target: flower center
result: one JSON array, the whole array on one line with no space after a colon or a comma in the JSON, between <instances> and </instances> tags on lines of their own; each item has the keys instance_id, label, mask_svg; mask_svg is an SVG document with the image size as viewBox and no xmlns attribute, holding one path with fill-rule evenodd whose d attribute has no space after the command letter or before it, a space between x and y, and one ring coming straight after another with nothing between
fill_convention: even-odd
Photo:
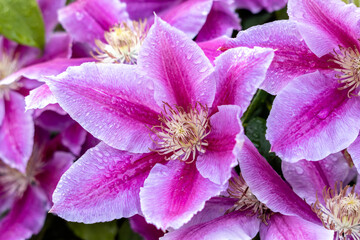
<instances>
[{"instance_id":1,"label":"flower center","mask_svg":"<svg viewBox=\"0 0 360 240\"><path fill-rule=\"evenodd\" d=\"M181 107L177 106L173 108L168 104L164 102L164 110L159 117L161 124L157 126L153 126L150 130L156 135L157 139L153 139L158 147L155 151L162 155L171 155L170 157L166 157L167 160L173 160L178 159L191 164L196 158L196 152L205 153L206 149L205 148L208 144L205 138L210 132L210 128L208 116L208 109L199 103L194 106L196 107L189 107L188 111L186 111Z\"/></svg>"},{"instance_id":2,"label":"flower center","mask_svg":"<svg viewBox=\"0 0 360 240\"><path fill-rule=\"evenodd\" d=\"M338 52L334 51L333 57L332 61L338 64L341 68L336 68L335 71L340 72L335 76L339 79L339 83L344 85L338 89L341 90L347 89L349 98L351 94L359 97L360 93L352 93L360 86L360 55L359 51L356 47L352 48L346 48L340 47Z\"/></svg>"},{"instance_id":3,"label":"flower center","mask_svg":"<svg viewBox=\"0 0 360 240\"><path fill-rule=\"evenodd\" d=\"M17 70L18 66L17 56L13 57L9 55L4 52L2 52L0 56L0 81L13 73Z\"/></svg>"},{"instance_id":4,"label":"flower center","mask_svg":"<svg viewBox=\"0 0 360 240\"><path fill-rule=\"evenodd\" d=\"M338 190L336 184L334 190L325 187L323 191L323 195L325 203L325 206L319 203L318 199L312 206L312 210L315 212L322 222L325 228L327 229L336 231L337 239L346 239L351 237L354 239L360 239L360 196L354 192L355 188L353 186L349 194L348 192L349 186L342 188L341 183Z\"/></svg>"},{"instance_id":5,"label":"flower center","mask_svg":"<svg viewBox=\"0 0 360 240\"><path fill-rule=\"evenodd\" d=\"M92 53L93 57L101 62L110 63L117 63L136 64L140 48L147 34L148 30L145 20L144 22L138 21L140 22L133 21L130 25L125 22L113 27L107 32L106 31L104 35L106 43L99 40L94 40L97 47L96 53Z\"/></svg>"},{"instance_id":6,"label":"flower center","mask_svg":"<svg viewBox=\"0 0 360 240\"><path fill-rule=\"evenodd\" d=\"M16 169L12 168L0 161L0 183L3 187L0 191L0 196L8 197L11 196L21 196L25 191L28 185L28 180L26 176Z\"/></svg>"},{"instance_id":7,"label":"flower center","mask_svg":"<svg viewBox=\"0 0 360 240\"><path fill-rule=\"evenodd\" d=\"M259 201L254 194L250 191L249 187L243 178L241 173L239 177L232 177L229 181L229 186L227 191L232 198L238 199L238 200L233 207L227 210L227 213L239 210L240 211L250 210L252 212L251 216L256 215L257 213L258 218L262 220L267 226L267 222L270 218L273 213L267 206Z\"/></svg>"}]
</instances>

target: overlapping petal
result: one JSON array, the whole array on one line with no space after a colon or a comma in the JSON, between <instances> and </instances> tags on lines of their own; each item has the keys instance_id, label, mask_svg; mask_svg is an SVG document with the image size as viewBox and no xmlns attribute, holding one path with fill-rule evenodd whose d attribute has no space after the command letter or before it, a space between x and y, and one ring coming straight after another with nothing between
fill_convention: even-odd
<instances>
[{"instance_id":1,"label":"overlapping petal","mask_svg":"<svg viewBox=\"0 0 360 240\"><path fill-rule=\"evenodd\" d=\"M215 61L215 65L216 65L214 74L216 81L216 96L213 104L213 108L222 105L230 105L232 104L240 106L241 110L241 115L245 112L250 102L258 87L261 85L265 78L267 70L273 58L273 50L265 48L257 48L251 49L243 47L241 48L230 49L218 57Z\"/></svg>"},{"instance_id":2,"label":"overlapping petal","mask_svg":"<svg viewBox=\"0 0 360 240\"><path fill-rule=\"evenodd\" d=\"M62 108L85 129L95 136L109 145L116 148L133 152L149 152L148 147L152 148L154 144L149 136L149 132L148 126L158 125L158 113L160 111L153 97L153 89L152 82L145 78L136 74L136 67L128 65L104 64L86 63L78 67L69 68L65 73L59 75L55 78L51 78L47 83Z\"/></svg>"},{"instance_id":3,"label":"overlapping petal","mask_svg":"<svg viewBox=\"0 0 360 240\"><path fill-rule=\"evenodd\" d=\"M128 15L126 11L126 5L117 0L108 0L104 1L90 0L84 0L80 1L77 1L59 10L59 21L65 29L74 39L76 41L89 43L90 45L95 46L94 39L104 39L104 31L108 31L110 27L125 21L128 21Z\"/></svg>"},{"instance_id":4,"label":"overlapping petal","mask_svg":"<svg viewBox=\"0 0 360 240\"><path fill-rule=\"evenodd\" d=\"M187 164L180 161L176 160L168 162L166 165L158 164L154 166L140 191L141 208L147 221L164 230L170 227L174 228L178 228L191 219L195 213L204 208L205 201L218 194L225 188L216 184L205 178L200 174L196 168L195 163Z\"/></svg>"},{"instance_id":5,"label":"overlapping petal","mask_svg":"<svg viewBox=\"0 0 360 240\"><path fill-rule=\"evenodd\" d=\"M7 164L12 167L17 169L22 172L25 172L26 165L32 152L33 147L34 125L31 114L30 112L25 112L25 106L24 97L18 93L11 91L9 93L9 99L2 100L4 101L5 116L4 115L2 123L0 126L0 158Z\"/></svg>"},{"instance_id":6,"label":"overlapping petal","mask_svg":"<svg viewBox=\"0 0 360 240\"><path fill-rule=\"evenodd\" d=\"M321 198L324 187L334 187L335 183L342 182L346 185L349 183L345 181L351 170L342 153L341 152L330 155L324 159L319 161L311 161L301 160L295 163L282 162L282 169L284 177L290 184L295 193L296 193L308 203L310 204L315 202L318 195L320 200Z\"/></svg>"},{"instance_id":7,"label":"overlapping petal","mask_svg":"<svg viewBox=\"0 0 360 240\"><path fill-rule=\"evenodd\" d=\"M164 237L160 238L162 240L168 240L197 239L221 239L244 240L249 240L255 237L259 229L260 221L255 215L251 216L248 215L248 212L243 212L237 211L227 214L226 214L211 221L192 226L187 228L183 228L166 234Z\"/></svg>"},{"instance_id":8,"label":"overlapping petal","mask_svg":"<svg viewBox=\"0 0 360 240\"><path fill-rule=\"evenodd\" d=\"M298 217L292 216L287 216L279 214L276 214L271 217L270 225L266 225L262 224L260 228L260 238L263 240L287 240L291 239L304 240L316 239L317 240L328 240L334 238L334 232L325 228L319 224L315 224L304 220Z\"/></svg>"},{"instance_id":9,"label":"overlapping petal","mask_svg":"<svg viewBox=\"0 0 360 240\"><path fill-rule=\"evenodd\" d=\"M294 192L281 178L272 168L269 164L260 154L253 144L247 138L239 156L239 162L242 175L252 192L260 202L264 203L266 206L274 212L278 212L285 215L293 216L297 216L311 222L320 223L320 222L315 213L311 209L309 205L297 195Z\"/></svg>"},{"instance_id":10,"label":"overlapping petal","mask_svg":"<svg viewBox=\"0 0 360 240\"><path fill-rule=\"evenodd\" d=\"M210 119L210 125L212 126L210 135L206 139L208 146L205 153L199 155L196 161L196 166L201 175L206 178L217 184L225 184L231 176L231 169L237 165L237 148L242 146L244 139L243 131L240 119L241 108L235 106L221 106L218 113L214 114Z\"/></svg>"},{"instance_id":11,"label":"overlapping petal","mask_svg":"<svg viewBox=\"0 0 360 240\"><path fill-rule=\"evenodd\" d=\"M326 56L319 58L309 49L299 33L295 22L285 20L281 20L254 27L247 30L239 32L236 38L228 41L222 48L226 50L226 49L244 46L252 48L256 46L274 49L274 58L267 72L265 81L260 87L270 93L275 95L293 79L304 74L317 71L315 70L328 71L329 69L329 56Z\"/></svg>"},{"instance_id":12,"label":"overlapping petal","mask_svg":"<svg viewBox=\"0 0 360 240\"><path fill-rule=\"evenodd\" d=\"M353 4L346 4L342 1L336 0L289 0L288 9L289 18L297 22L298 28L310 49L318 56L320 57L337 49L339 45L346 48L356 46L359 50L360 46L359 38L360 36L360 9Z\"/></svg>"},{"instance_id":13,"label":"overlapping petal","mask_svg":"<svg viewBox=\"0 0 360 240\"><path fill-rule=\"evenodd\" d=\"M164 161L164 158L156 153L140 154L132 154L120 151L110 147L103 143L89 150L78 160L74 163L66 173L62 176L53 196L54 205L50 211L68 220L73 221L89 223L108 221L119 218L132 216L141 212L140 208L139 193L141 187L150 170L156 163Z\"/></svg>"},{"instance_id":14,"label":"overlapping petal","mask_svg":"<svg viewBox=\"0 0 360 240\"><path fill-rule=\"evenodd\" d=\"M30 238L32 234L38 233L41 229L45 220L47 208L47 200L45 196L41 191L41 190L35 187L29 187L21 198L15 201L11 209L4 218L0 219L0 240L12 240L25 239Z\"/></svg>"},{"instance_id":15,"label":"overlapping petal","mask_svg":"<svg viewBox=\"0 0 360 240\"><path fill-rule=\"evenodd\" d=\"M311 160L319 160L324 158L330 154L338 152L346 148L355 140L358 135L360 127L359 123L360 117L360 98L349 98L346 91L338 90L339 85L335 76L314 72L297 78L286 86L275 100L267 122L268 131L266 136L272 146L272 151L276 152L279 157L288 162L295 162L302 159Z\"/></svg>"},{"instance_id":16,"label":"overlapping petal","mask_svg":"<svg viewBox=\"0 0 360 240\"><path fill-rule=\"evenodd\" d=\"M227 36L224 36L216 38L208 41L198 42L199 47L200 47L210 61L214 66L214 62L215 58L219 56L222 52L219 48L225 44L230 38L226 37Z\"/></svg>"},{"instance_id":17,"label":"overlapping petal","mask_svg":"<svg viewBox=\"0 0 360 240\"><path fill-rule=\"evenodd\" d=\"M282 8L285 6L288 0L235 0L235 4L237 8L240 8L249 9L251 12L256 13L260 12L262 9L266 9L269 13L270 12L281 9Z\"/></svg>"},{"instance_id":18,"label":"overlapping petal","mask_svg":"<svg viewBox=\"0 0 360 240\"><path fill-rule=\"evenodd\" d=\"M155 22L149 32L147 37L142 46L138 60L138 66L140 71L145 75L149 77L154 81L155 93L155 98L160 107L166 102L172 105L176 104L186 109L190 105L194 106L197 101L205 105L211 106L215 93L215 85L213 81L209 76L212 71L212 65L201 50L200 47L183 33L156 17Z\"/></svg>"},{"instance_id":19,"label":"overlapping petal","mask_svg":"<svg viewBox=\"0 0 360 240\"><path fill-rule=\"evenodd\" d=\"M360 171L360 137L356 137L358 138L347 148L347 150L351 157L353 162L354 162L355 167ZM359 183L358 185L360 185Z\"/></svg>"}]
</instances>

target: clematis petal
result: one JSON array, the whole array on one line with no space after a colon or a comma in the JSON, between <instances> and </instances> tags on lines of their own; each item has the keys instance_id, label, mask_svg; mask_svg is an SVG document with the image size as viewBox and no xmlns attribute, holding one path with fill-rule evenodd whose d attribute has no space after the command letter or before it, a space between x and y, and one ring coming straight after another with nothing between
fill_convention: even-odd
<instances>
[{"instance_id":1,"label":"clematis petal","mask_svg":"<svg viewBox=\"0 0 360 240\"><path fill-rule=\"evenodd\" d=\"M240 30L241 28L240 24L240 20L238 16L235 12L235 7L229 2L215 0L207 17L205 23L196 37L196 41L207 41L224 35L231 37L233 30Z\"/></svg>"},{"instance_id":2,"label":"clematis petal","mask_svg":"<svg viewBox=\"0 0 360 240\"><path fill-rule=\"evenodd\" d=\"M201 176L194 163L188 164L175 160L168 163L166 165L158 164L153 168L140 191L140 196L141 208L147 222L155 225L155 226L164 230L170 227L174 228L178 228L191 219L193 215L204 207L205 201L218 194L224 189L224 186L220 186Z\"/></svg>"},{"instance_id":3,"label":"clematis petal","mask_svg":"<svg viewBox=\"0 0 360 240\"><path fill-rule=\"evenodd\" d=\"M5 163L14 168L15 168L24 173L26 168L27 163L32 152L33 148L34 125L31 114L30 112L25 112L25 106L24 97L18 93L11 91L9 93L9 99L5 99L4 104L5 110L5 114L1 125L0 126L0 157Z\"/></svg>"},{"instance_id":4,"label":"clematis petal","mask_svg":"<svg viewBox=\"0 0 360 240\"><path fill-rule=\"evenodd\" d=\"M34 234L38 233L41 229L45 220L47 209L47 204L46 196L36 187L29 187L25 192L21 198L15 201L13 206L9 212L0 220L0 239L5 240L9 240L28 239Z\"/></svg>"},{"instance_id":5,"label":"clematis petal","mask_svg":"<svg viewBox=\"0 0 360 240\"><path fill-rule=\"evenodd\" d=\"M213 104L213 108L222 105L234 104L241 107L241 115L245 112L258 87L261 85L265 78L267 70L273 58L274 54L272 49L260 48L256 47L253 49L243 47L228 50L217 58L215 61L216 68L214 73L216 81L216 93L215 100Z\"/></svg>"},{"instance_id":6,"label":"clematis petal","mask_svg":"<svg viewBox=\"0 0 360 240\"><path fill-rule=\"evenodd\" d=\"M57 187L54 192L53 197L54 205L50 211L69 221L74 221L88 223L107 221L124 217L129 217L141 212L140 208L139 195L140 188L143 184L151 169L156 163L165 161L163 157L156 153L140 154L132 154L112 148L103 143L101 143L89 150L78 160L77 160L61 178Z\"/></svg>"},{"instance_id":7,"label":"clematis petal","mask_svg":"<svg viewBox=\"0 0 360 240\"><path fill-rule=\"evenodd\" d=\"M83 0L74 2L59 10L59 21L65 29L74 39L76 41L89 43L90 45L95 46L94 40L97 39L104 40L104 31L108 31L110 27L122 22L128 21L128 15L126 11L126 5L117 0L108 0L104 1L90 0Z\"/></svg>"},{"instance_id":8,"label":"clematis petal","mask_svg":"<svg viewBox=\"0 0 360 240\"><path fill-rule=\"evenodd\" d=\"M85 141L87 133L79 124L75 123L74 123L63 131L61 140L63 145L67 147L73 154L78 155L79 155L83 144Z\"/></svg>"},{"instance_id":9,"label":"clematis petal","mask_svg":"<svg viewBox=\"0 0 360 240\"><path fill-rule=\"evenodd\" d=\"M5 114L5 101L4 97L0 97L0 125L1 127Z\"/></svg>"},{"instance_id":10,"label":"clematis petal","mask_svg":"<svg viewBox=\"0 0 360 240\"><path fill-rule=\"evenodd\" d=\"M231 176L231 171L237 164L236 150L242 146L244 139L243 130L240 118L241 109L237 106L221 106L218 113L215 113L210 119L211 131L210 135L206 139L208 142L208 146L205 153L199 155L196 161L196 167L202 176L217 184L225 184Z\"/></svg>"},{"instance_id":11,"label":"clematis petal","mask_svg":"<svg viewBox=\"0 0 360 240\"><path fill-rule=\"evenodd\" d=\"M257 198L261 202L274 212L278 212L287 215L294 216L298 216L308 221L311 221L315 223L320 223L320 221L307 203L298 196L294 192L281 178L272 168L269 164L260 154L253 144L246 138L244 145L239 154L239 162L242 176L248 185L251 191Z\"/></svg>"},{"instance_id":12,"label":"clematis petal","mask_svg":"<svg viewBox=\"0 0 360 240\"><path fill-rule=\"evenodd\" d=\"M360 173L360 135L347 149L348 153L350 154L355 166L358 170Z\"/></svg>"},{"instance_id":13,"label":"clematis petal","mask_svg":"<svg viewBox=\"0 0 360 240\"><path fill-rule=\"evenodd\" d=\"M154 25L151 28L142 46L138 60L138 66L143 73L154 81L155 93L155 98L158 104L162 106L164 101L170 104L176 104L186 109L190 104L194 106L197 101L205 105L211 106L215 93L215 84L214 80L208 77L212 70L212 65L201 50L200 47L183 33L156 17Z\"/></svg>"},{"instance_id":14,"label":"clematis petal","mask_svg":"<svg viewBox=\"0 0 360 240\"><path fill-rule=\"evenodd\" d=\"M185 33L189 38L193 38L197 35L207 19L208 15L213 4L213 0L193 0L191 1L184 1L162 12L158 13L161 18L172 26L175 27Z\"/></svg>"},{"instance_id":15,"label":"clematis petal","mask_svg":"<svg viewBox=\"0 0 360 240\"><path fill-rule=\"evenodd\" d=\"M51 0L37 0L38 3L41 10L45 26L47 37L52 32L58 22L57 17L57 12L60 8L65 6L66 0L59 0L55 1Z\"/></svg>"},{"instance_id":16,"label":"clematis petal","mask_svg":"<svg viewBox=\"0 0 360 240\"><path fill-rule=\"evenodd\" d=\"M177 230L168 233L163 237L159 239L164 240L171 240L194 239L220 239L243 240L250 240L255 237L259 230L260 224L260 220L255 216L248 216L247 212L236 211L219 217L211 221L202 223L185 228L181 228Z\"/></svg>"},{"instance_id":17,"label":"clematis petal","mask_svg":"<svg viewBox=\"0 0 360 240\"><path fill-rule=\"evenodd\" d=\"M153 225L152 224L148 224L145 220L145 218L139 215L132 216L129 220L132 230L136 232L142 236L145 240L157 240L164 235L164 232L158 229Z\"/></svg>"},{"instance_id":18,"label":"clematis petal","mask_svg":"<svg viewBox=\"0 0 360 240\"><path fill-rule=\"evenodd\" d=\"M358 50L360 47L360 43L358 40L360 36L360 9L353 4L346 4L342 1L334 0L289 0L288 9L289 18L297 22L298 28L310 49L318 56L320 57L337 49L339 45L346 48L357 46Z\"/></svg>"},{"instance_id":19,"label":"clematis petal","mask_svg":"<svg viewBox=\"0 0 360 240\"><path fill-rule=\"evenodd\" d=\"M170 8L174 6L178 3L178 1L170 0L154 0L150 1L138 0L122 0L122 2L126 3L126 9L129 14L131 19L133 20L137 20L145 18L148 18L153 16L154 12L158 13L168 8Z\"/></svg>"},{"instance_id":20,"label":"clematis petal","mask_svg":"<svg viewBox=\"0 0 360 240\"><path fill-rule=\"evenodd\" d=\"M67 71L54 78L49 79L47 83L62 108L85 129L96 137L112 147L133 152L147 152L155 145L149 135L150 132L148 126L158 125L158 113L160 109L155 102L153 95L153 89L152 82L145 78L137 75L135 71L136 67L123 64L104 64L86 63L80 66L68 68Z\"/></svg>"},{"instance_id":21,"label":"clematis petal","mask_svg":"<svg viewBox=\"0 0 360 240\"><path fill-rule=\"evenodd\" d=\"M271 217L269 225L262 224L260 227L260 238L263 240L287 240L289 239L306 240L314 239L319 240L328 240L334 238L334 231L327 230L321 225L312 223L304 220L298 217L281 215L282 214L276 214Z\"/></svg>"},{"instance_id":22,"label":"clematis petal","mask_svg":"<svg viewBox=\"0 0 360 240\"><path fill-rule=\"evenodd\" d=\"M202 50L210 61L214 66L214 62L215 58L219 56L222 52L219 48L225 44L230 38L229 38L225 36L223 36L207 41L199 42L197 43L198 45Z\"/></svg>"},{"instance_id":23,"label":"clematis petal","mask_svg":"<svg viewBox=\"0 0 360 240\"><path fill-rule=\"evenodd\" d=\"M305 200L310 204L315 202L317 198L315 197L317 196L321 199L323 189L326 187L333 187L336 182L342 182L346 185L349 182L344 182L351 171L351 170L344 157L340 151L339 153L332 154L322 160L314 162L304 160L294 163L282 162L282 171L285 178L290 184L295 193Z\"/></svg>"},{"instance_id":24,"label":"clematis petal","mask_svg":"<svg viewBox=\"0 0 360 240\"><path fill-rule=\"evenodd\" d=\"M59 152L55 152L51 160L46 163L39 174L36 175L36 179L40 184L41 188L44 190L47 195L50 202L52 201L52 195L60 178L64 173L71 165L75 159L75 158L72 154L65 152L57 151Z\"/></svg>"},{"instance_id":25,"label":"clematis petal","mask_svg":"<svg viewBox=\"0 0 360 240\"><path fill-rule=\"evenodd\" d=\"M72 39L68 33L60 32L56 32L51 35L45 47L44 52L41 57L31 63L34 64L51 60L57 58L70 58L72 54L71 48L72 46Z\"/></svg>"},{"instance_id":26,"label":"clematis petal","mask_svg":"<svg viewBox=\"0 0 360 240\"><path fill-rule=\"evenodd\" d=\"M241 8L250 10L253 13L257 13L261 11L262 9L266 9L268 12L272 12L280 9L284 7L285 7L286 4L288 0L235 0L235 5L237 8Z\"/></svg>"},{"instance_id":27,"label":"clematis petal","mask_svg":"<svg viewBox=\"0 0 360 240\"><path fill-rule=\"evenodd\" d=\"M266 136L272 146L272 150L282 159L289 162L295 162L302 159L311 160L319 160L324 158L330 154L338 152L348 147L356 138L359 132L360 126L358 123L360 119L360 99L355 97L351 98L347 97L347 91L338 90L338 83L336 77L332 75L326 75L316 72L301 76L295 79L284 88L276 98L273 104L267 123L268 130Z\"/></svg>"},{"instance_id":28,"label":"clematis petal","mask_svg":"<svg viewBox=\"0 0 360 240\"><path fill-rule=\"evenodd\" d=\"M222 48L223 50L242 46L252 48L256 46L274 49L274 58L266 74L266 78L260 87L271 94L275 95L293 79L298 76L318 70L325 71L329 71L329 56L326 56L319 58L308 48L297 29L296 23L288 20L281 20L252 27L244 31L239 32L236 38L228 41Z\"/></svg>"}]
</instances>

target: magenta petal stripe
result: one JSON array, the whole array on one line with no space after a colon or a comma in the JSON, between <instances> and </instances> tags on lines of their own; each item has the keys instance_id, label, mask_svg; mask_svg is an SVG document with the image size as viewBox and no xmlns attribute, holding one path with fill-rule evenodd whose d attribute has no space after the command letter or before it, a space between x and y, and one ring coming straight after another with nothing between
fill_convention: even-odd
<instances>
[{"instance_id":1,"label":"magenta petal stripe","mask_svg":"<svg viewBox=\"0 0 360 240\"><path fill-rule=\"evenodd\" d=\"M138 60L138 66L143 74L149 77L154 81L155 93L155 98L158 104L162 106L164 101L170 104L176 104L185 108L185 109L192 105L194 106L195 102L199 102L210 107L214 98L215 92L215 87L214 80L208 77L212 70L212 65L198 45L185 35L185 34L156 17L154 25L150 29L147 37L142 46Z\"/></svg>"},{"instance_id":2,"label":"magenta petal stripe","mask_svg":"<svg viewBox=\"0 0 360 240\"><path fill-rule=\"evenodd\" d=\"M143 184L151 169L156 163L164 161L164 158L156 153L140 154L132 154L112 148L102 143L89 150L78 160L69 169L61 178L53 196L54 205L50 211L70 221L89 223L108 221L125 217L130 217L141 212L140 207L139 194L140 188Z\"/></svg>"},{"instance_id":3,"label":"magenta petal stripe","mask_svg":"<svg viewBox=\"0 0 360 240\"><path fill-rule=\"evenodd\" d=\"M160 109L155 102L153 98L153 87L152 82L136 74L135 66L126 65L86 63L78 67L71 67L64 73L48 80L47 83L61 107L86 130L112 147L137 153L149 151L149 147L152 149L154 144L150 138L148 126L158 125L158 113Z\"/></svg>"}]
</instances>

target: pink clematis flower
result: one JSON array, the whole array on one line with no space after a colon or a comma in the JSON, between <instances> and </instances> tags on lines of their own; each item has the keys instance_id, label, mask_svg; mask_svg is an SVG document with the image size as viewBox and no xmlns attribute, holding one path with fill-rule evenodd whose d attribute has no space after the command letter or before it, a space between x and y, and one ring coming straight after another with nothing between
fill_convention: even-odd
<instances>
[{"instance_id":1,"label":"pink clematis flower","mask_svg":"<svg viewBox=\"0 0 360 240\"><path fill-rule=\"evenodd\" d=\"M273 56L272 50L257 48L252 49L240 48L227 52L216 59L214 68L199 47L183 33L156 17L155 22L143 44L137 65L92 63L88 63L72 68L54 78L50 78L47 83L62 108L85 129L103 142L85 153L63 176L53 196L55 204L51 211L70 221L97 222L143 214L147 221L163 229L171 227L178 228L204 206L205 201L221 192L231 175L231 168L236 165L236 149L241 146L243 139L242 127L239 118L246 109L256 89L262 82Z\"/></svg>"},{"instance_id":2,"label":"pink clematis flower","mask_svg":"<svg viewBox=\"0 0 360 240\"><path fill-rule=\"evenodd\" d=\"M294 162L304 159L311 160L320 160L332 153L336 153L348 147L357 138L360 128L359 120L360 116L360 74L359 70L360 52L359 34L360 30L360 9L353 4L346 4L339 0L321 1L307 0L290 0L288 7L290 21L280 21L252 28L238 35L237 39L227 45L224 49L236 46L250 46L254 45L276 49L275 57L264 82L262 88L273 94L278 94L274 102L267 124L268 129L266 135L272 146L272 150L285 161Z\"/></svg>"},{"instance_id":3,"label":"pink clematis flower","mask_svg":"<svg viewBox=\"0 0 360 240\"><path fill-rule=\"evenodd\" d=\"M294 163L282 162L282 169L285 177L297 194L305 199L308 204L311 204L313 210L322 222L325 228L332 231L333 239L360 239L360 217L359 213L360 209L360 193L358 188L359 184L350 188L348 184L356 177L357 169L350 168L342 153L335 153L320 161L312 162L304 160Z\"/></svg>"},{"instance_id":4,"label":"pink clematis flower","mask_svg":"<svg viewBox=\"0 0 360 240\"><path fill-rule=\"evenodd\" d=\"M18 240L30 238L30 236L39 232L45 220L46 214L52 204L52 194L61 176L70 166L74 160L74 156L70 153L61 150L63 147L58 143L57 138L50 140L49 134L37 128L35 138L33 151L27 162L25 172L21 172L0 159L0 237L1 240Z\"/></svg>"},{"instance_id":5,"label":"pink clematis flower","mask_svg":"<svg viewBox=\"0 0 360 240\"><path fill-rule=\"evenodd\" d=\"M269 12L272 12L278 10L282 8L287 4L288 0L233 0L235 1L235 5L237 8L241 8L248 9L253 13L257 13L264 9Z\"/></svg>"},{"instance_id":6,"label":"pink clematis flower","mask_svg":"<svg viewBox=\"0 0 360 240\"><path fill-rule=\"evenodd\" d=\"M40 76L39 68L46 69L46 72L59 73L65 69L59 69L59 67L50 60L57 58L62 59L70 57L71 53L70 49L71 41L70 37L64 33L51 33L57 21L56 16L56 11L65 4L65 1L57 1L56 4L46 0L39 0L39 5L43 13L47 40L43 55L41 57L41 51L38 49L19 45L0 36L0 143L0 157L3 162L25 174L26 164L32 152L33 146L34 123L30 112L25 112L25 104L24 97L32 89L40 85L40 83L29 79L39 80ZM25 76L25 78L20 77Z\"/></svg>"},{"instance_id":7,"label":"pink clematis flower","mask_svg":"<svg viewBox=\"0 0 360 240\"><path fill-rule=\"evenodd\" d=\"M193 217L190 222L179 229L168 233L161 239L165 240L170 239L174 240L189 239L230 239L249 240L254 238L260 230L260 239L273 240L302 239L301 240L321 239L325 240L329 239L333 236L333 232L326 229L321 226L320 221L307 203L298 196L292 190L271 167L267 162L259 153L252 143L247 138L244 146L239 155L239 162L242 175L233 174L232 178L229 182L228 193L211 199L206 204L204 209Z\"/></svg>"}]
</instances>

